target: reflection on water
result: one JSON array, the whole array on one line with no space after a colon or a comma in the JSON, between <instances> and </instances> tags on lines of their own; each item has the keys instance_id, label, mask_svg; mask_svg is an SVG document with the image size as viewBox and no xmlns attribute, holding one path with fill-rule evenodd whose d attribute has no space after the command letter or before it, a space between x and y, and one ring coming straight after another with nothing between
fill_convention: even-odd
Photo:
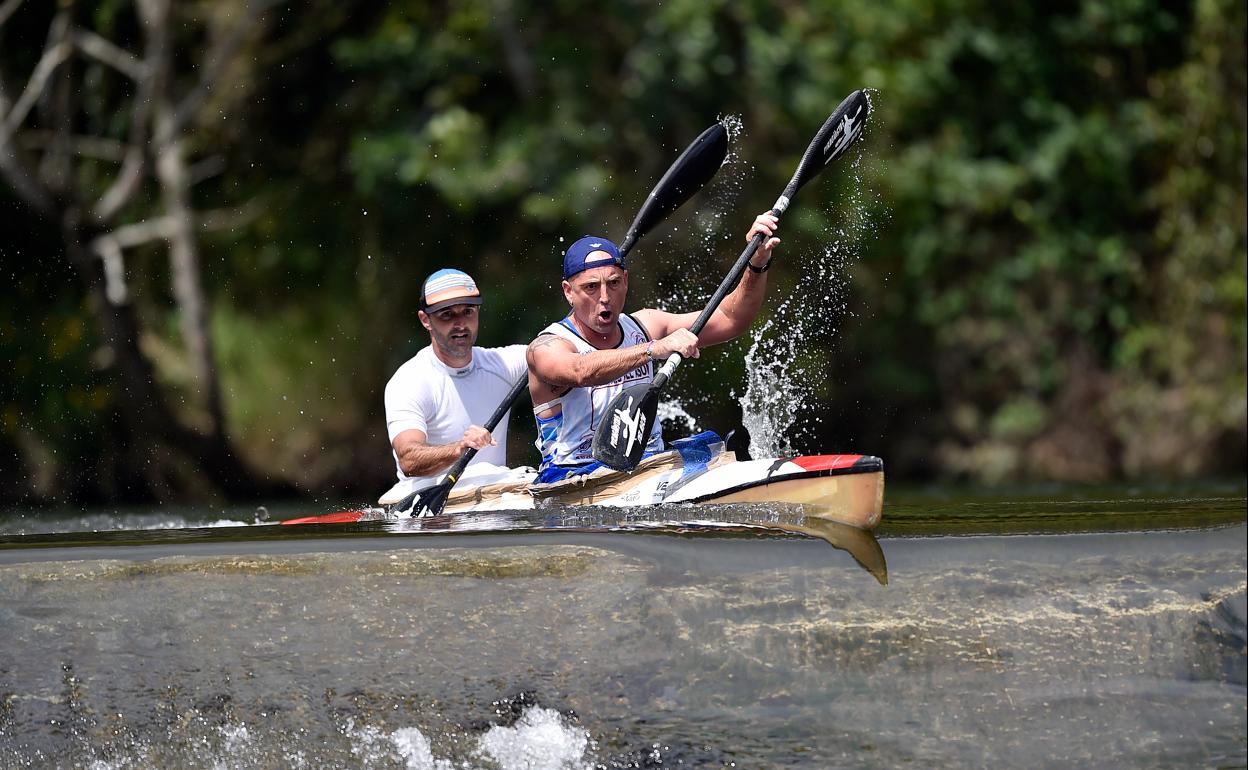
<instances>
[{"instance_id":1,"label":"reflection on water","mask_svg":"<svg viewBox=\"0 0 1248 770\"><path fill-rule=\"evenodd\" d=\"M1248 551L1243 500L1211 504L1174 500L1168 517L1153 503L1082 501L1083 517L1035 505L1010 519L1049 534L948 536L920 508L896 510L905 537L881 537L801 517L800 511L718 510L714 519L672 521L673 510L650 517L577 509L464 521L410 520L316 527L257 526L0 536L0 767L146 768L151 767L587 768L662 767L1244 767ZM966 515L950 531L988 527ZM1009 518L1000 505L985 517Z\"/></svg>"}]
</instances>

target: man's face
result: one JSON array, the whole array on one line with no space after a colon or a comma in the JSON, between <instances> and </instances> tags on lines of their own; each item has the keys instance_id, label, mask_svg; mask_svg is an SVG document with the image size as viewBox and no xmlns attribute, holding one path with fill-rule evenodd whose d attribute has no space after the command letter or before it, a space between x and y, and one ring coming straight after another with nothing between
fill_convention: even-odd
<instances>
[{"instance_id":1,"label":"man's face","mask_svg":"<svg viewBox=\"0 0 1248 770\"><path fill-rule=\"evenodd\" d=\"M565 296L572 308L575 319L583 327L603 336L608 336L614 331L625 302L628 288L628 273L619 266L608 265L583 271L562 283Z\"/></svg>"},{"instance_id":2,"label":"man's face","mask_svg":"<svg viewBox=\"0 0 1248 770\"><path fill-rule=\"evenodd\" d=\"M471 349L477 337L479 324L479 306L468 304L458 304L439 310L431 315L419 310L418 316L423 326L429 331L433 345L449 359L468 361L471 356Z\"/></svg>"}]
</instances>

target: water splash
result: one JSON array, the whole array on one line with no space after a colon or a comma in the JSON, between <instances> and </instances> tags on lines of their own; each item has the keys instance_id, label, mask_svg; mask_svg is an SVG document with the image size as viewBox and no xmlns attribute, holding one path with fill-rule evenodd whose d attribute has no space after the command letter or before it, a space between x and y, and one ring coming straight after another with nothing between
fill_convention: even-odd
<instances>
[{"instance_id":1,"label":"water splash","mask_svg":"<svg viewBox=\"0 0 1248 770\"><path fill-rule=\"evenodd\" d=\"M404 768L408 770L586 770L600 766L594 757L599 747L586 730L576 725L558 711L533 704L524 708L511 726L495 724L476 734L451 734L432 731L433 741L418 727L409 725L392 730L348 718L337 728L343 744L331 740L305 747L300 743L307 736L238 723L212 724L214 718L192 709L183 725L191 730L177 740L156 742L140 739L122 728L114 731L112 745L84 747L80 762L57 764L98 770L135 770L152 767L202 767L217 770L242 770L259 767L311 768L333 766L365 768ZM0 750L0 766L7 766L9 757ZM44 766L39 762L19 761L20 766Z\"/></svg>"},{"instance_id":2,"label":"water splash","mask_svg":"<svg viewBox=\"0 0 1248 770\"><path fill-rule=\"evenodd\" d=\"M45 512L14 512L0 511L0 536L13 535L36 535L75 532L95 532L125 530L157 530L199 528L217 528L251 526L275 523L257 512L250 521L240 512L234 513L222 511L223 517L214 518L212 512L184 511L172 511L161 507L142 510L118 510L111 512L84 512L72 510Z\"/></svg>"},{"instance_id":3,"label":"water splash","mask_svg":"<svg viewBox=\"0 0 1248 770\"><path fill-rule=\"evenodd\" d=\"M437 760L433 757L430 741L417 727L405 727L397 730L391 734L390 739L396 752L405 763L408 770L452 770L453 764L448 760Z\"/></svg>"},{"instance_id":4,"label":"water splash","mask_svg":"<svg viewBox=\"0 0 1248 770\"><path fill-rule=\"evenodd\" d=\"M525 708L512 726L493 725L477 738L471 753L488 767L495 767L501 770L587 770L593 766L586 758L586 753L596 748L587 731L571 724L561 713L553 709L532 705ZM388 766L396 762L409 770L453 770L458 766L467 767L474 766L435 756L432 743L420 729L414 726L403 727L390 732L371 725L358 727L349 719L343 734L351 741L351 752L361 767Z\"/></svg>"},{"instance_id":5,"label":"water splash","mask_svg":"<svg viewBox=\"0 0 1248 770\"><path fill-rule=\"evenodd\" d=\"M718 117L729 135L729 150L723 165L708 185L688 205L696 209L691 226L682 240L670 239L663 247L678 257L667 261L666 271L656 276L654 297L643 300L646 306L679 313L697 311L704 307L717 284L739 253L741 238L750 223L741 216L738 203L747 182L754 175L754 167L742 155L740 143L746 132L741 116L729 114ZM689 387L689 378L676 377L664 398L677 400L672 412L660 411L660 418L687 425L689 433L697 431L696 421L689 413L707 411L722 394ZM714 365L704 361L697 365L714 370Z\"/></svg>"},{"instance_id":6,"label":"water splash","mask_svg":"<svg viewBox=\"0 0 1248 770\"><path fill-rule=\"evenodd\" d=\"M585 755L591 744L587 731L568 724L560 713L552 709L534 706L525 710L520 719L511 727L493 726L478 741L478 752L480 756L493 762L502 770L589 770L594 766L586 762Z\"/></svg>"},{"instance_id":7,"label":"water splash","mask_svg":"<svg viewBox=\"0 0 1248 770\"><path fill-rule=\"evenodd\" d=\"M670 440L683 435L689 435L698 432L698 421L683 405L682 400L674 398L668 398L660 402L656 414L658 420L664 425L664 436Z\"/></svg>"},{"instance_id":8,"label":"water splash","mask_svg":"<svg viewBox=\"0 0 1248 770\"><path fill-rule=\"evenodd\" d=\"M729 148L724 163L711 181L688 205L694 210L688 237L680 239L671 238L663 245L669 252L676 251L678 258L668 260L668 271L657 276L655 284L657 294L649 306L671 312L686 312L699 309L706 304L715 284L708 284L707 276L722 275L731 263L727 244L740 236L743 223L736 222L736 203L753 169L740 154L740 140L744 135L744 124L739 114L719 117L729 136ZM671 231L677 237L682 231L679 225Z\"/></svg>"},{"instance_id":9,"label":"water splash","mask_svg":"<svg viewBox=\"0 0 1248 770\"><path fill-rule=\"evenodd\" d=\"M770 319L754 329L752 344L745 357L746 371L746 392L739 398L742 414L742 424L751 437L749 452L754 457L777 457L792 455L785 433L795 421L798 407L806 398L808 390L805 370L797 362L801 336L789 334L774 337L767 335L776 322Z\"/></svg>"},{"instance_id":10,"label":"water splash","mask_svg":"<svg viewBox=\"0 0 1248 770\"><path fill-rule=\"evenodd\" d=\"M796 444L811 444L817 450L831 451L820 417L802 418L803 411L836 397L829 384L828 367L838 346L838 321L848 315L849 270L860 258L862 244L874 238L881 224L874 212L883 210L878 192L869 187L864 178L875 174L862 142L840 163L842 192L826 203L821 245L809 251L788 252L783 244L776 256L801 269L792 291L778 300L773 293L768 320L751 328L747 355L745 391L737 398L742 411L742 423L751 435L750 453L756 457L783 456L799 453ZM812 195L809 205L817 204L818 196ZM867 92L870 105L874 94Z\"/></svg>"}]
</instances>

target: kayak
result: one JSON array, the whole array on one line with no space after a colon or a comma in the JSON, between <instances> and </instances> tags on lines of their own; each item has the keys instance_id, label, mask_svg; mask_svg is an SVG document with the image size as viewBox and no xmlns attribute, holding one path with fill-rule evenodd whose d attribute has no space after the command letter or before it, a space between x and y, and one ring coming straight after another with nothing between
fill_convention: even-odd
<instances>
[{"instance_id":1,"label":"kayak","mask_svg":"<svg viewBox=\"0 0 1248 770\"><path fill-rule=\"evenodd\" d=\"M874 529L882 516L884 483L883 460L871 455L837 454L741 460L720 441L708 442L685 439L674 442L671 450L643 459L633 471L625 473L603 468L551 484L534 484L536 473L530 468L507 469L483 464L483 469L473 465L451 492L442 514L455 515L489 511L539 509L554 506L622 506L687 505L699 508L731 504L759 504L797 507L806 516L830 520L865 530ZM412 490L401 482L380 498L378 507L284 520L284 524L342 523L398 517L393 507Z\"/></svg>"}]
</instances>

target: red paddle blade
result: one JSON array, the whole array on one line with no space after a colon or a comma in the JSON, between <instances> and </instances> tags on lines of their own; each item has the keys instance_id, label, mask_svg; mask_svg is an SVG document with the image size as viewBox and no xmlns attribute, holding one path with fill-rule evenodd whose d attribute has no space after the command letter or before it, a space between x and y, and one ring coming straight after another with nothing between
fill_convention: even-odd
<instances>
[{"instance_id":1,"label":"red paddle blade","mask_svg":"<svg viewBox=\"0 0 1248 770\"><path fill-rule=\"evenodd\" d=\"M363 511L355 510L341 511L327 514L289 519L281 521L281 525L312 524L354 523L359 521L367 514Z\"/></svg>"}]
</instances>

